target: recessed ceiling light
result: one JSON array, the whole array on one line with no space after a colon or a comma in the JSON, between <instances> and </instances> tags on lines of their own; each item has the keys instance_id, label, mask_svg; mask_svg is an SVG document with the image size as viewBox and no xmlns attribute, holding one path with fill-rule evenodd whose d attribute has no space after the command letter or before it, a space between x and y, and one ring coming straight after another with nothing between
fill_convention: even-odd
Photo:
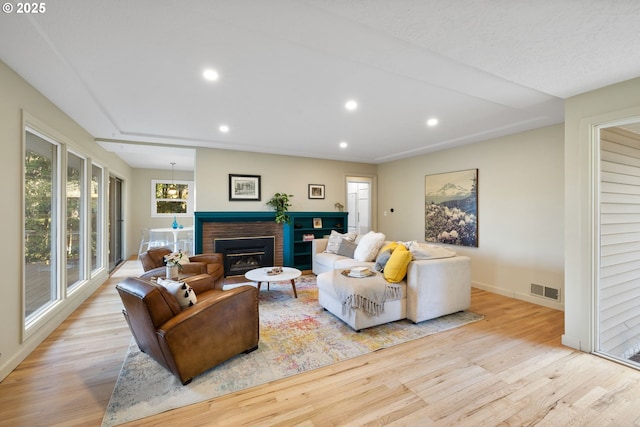
<instances>
[{"instance_id":1,"label":"recessed ceiling light","mask_svg":"<svg viewBox=\"0 0 640 427\"><path fill-rule=\"evenodd\" d=\"M219 127L219 131L222 133L228 133L230 129L229 126L225 125L220 125Z\"/></svg>"},{"instance_id":2,"label":"recessed ceiling light","mask_svg":"<svg viewBox=\"0 0 640 427\"><path fill-rule=\"evenodd\" d=\"M340 148L344 149L347 148L348 144L347 142L343 141L341 143L340 141L340 145L339 143Z\"/></svg>"},{"instance_id":3,"label":"recessed ceiling light","mask_svg":"<svg viewBox=\"0 0 640 427\"><path fill-rule=\"evenodd\" d=\"M214 81L218 80L219 76L219 75L216 70L210 69L206 69L205 71L204 69L203 76L204 78L210 81Z\"/></svg>"},{"instance_id":4,"label":"recessed ceiling light","mask_svg":"<svg viewBox=\"0 0 640 427\"><path fill-rule=\"evenodd\" d=\"M438 123L438 119L436 118L431 118L427 120L426 124L430 127L436 126Z\"/></svg>"},{"instance_id":5,"label":"recessed ceiling light","mask_svg":"<svg viewBox=\"0 0 640 427\"><path fill-rule=\"evenodd\" d=\"M358 104L357 101L353 100L348 100L345 104L345 108L350 111L354 111L355 110L358 108Z\"/></svg>"}]
</instances>

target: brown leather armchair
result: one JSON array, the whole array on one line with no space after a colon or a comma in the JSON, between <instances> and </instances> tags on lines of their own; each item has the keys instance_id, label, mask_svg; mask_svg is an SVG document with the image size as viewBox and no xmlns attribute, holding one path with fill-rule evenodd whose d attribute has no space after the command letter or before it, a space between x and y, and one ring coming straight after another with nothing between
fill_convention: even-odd
<instances>
[{"instance_id":1,"label":"brown leather armchair","mask_svg":"<svg viewBox=\"0 0 640 427\"><path fill-rule=\"evenodd\" d=\"M201 373L240 353L248 353L258 348L259 336L258 290L252 286L242 286L226 291L214 289L214 280L204 273L186 280L196 293L197 301L195 305L182 310L176 298L162 286L151 281L139 278L127 278L116 286L124 306L123 312L132 333L141 351L147 354L177 377L185 385Z\"/></svg>"},{"instance_id":2,"label":"brown leather armchair","mask_svg":"<svg viewBox=\"0 0 640 427\"><path fill-rule=\"evenodd\" d=\"M189 257L190 262L182 265L181 274L208 274L214 278L216 289L222 289L224 277L224 271L222 255L217 253L208 253L204 254L194 255ZM145 273L140 277L148 279L154 277L165 277L165 265L164 256L173 252L167 247L154 247L140 254L139 258Z\"/></svg>"}]
</instances>

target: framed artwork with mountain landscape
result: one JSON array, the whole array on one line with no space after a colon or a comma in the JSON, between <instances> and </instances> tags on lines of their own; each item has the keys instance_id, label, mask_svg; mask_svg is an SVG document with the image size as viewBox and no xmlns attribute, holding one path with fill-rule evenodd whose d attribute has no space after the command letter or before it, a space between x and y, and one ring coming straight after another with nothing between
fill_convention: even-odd
<instances>
[{"instance_id":1,"label":"framed artwork with mountain landscape","mask_svg":"<svg viewBox=\"0 0 640 427\"><path fill-rule=\"evenodd\" d=\"M463 246L478 247L478 168L460 171L430 175L425 176L425 241L435 243L443 243Z\"/></svg>"}]
</instances>

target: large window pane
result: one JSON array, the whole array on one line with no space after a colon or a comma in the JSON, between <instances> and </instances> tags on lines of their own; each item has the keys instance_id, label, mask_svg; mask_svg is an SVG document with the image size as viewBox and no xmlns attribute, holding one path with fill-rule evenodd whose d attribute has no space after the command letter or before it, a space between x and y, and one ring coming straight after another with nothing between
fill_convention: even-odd
<instances>
[{"instance_id":1,"label":"large window pane","mask_svg":"<svg viewBox=\"0 0 640 427\"><path fill-rule=\"evenodd\" d=\"M103 179L103 172L102 168L96 165L92 165L91 188L91 222L90 226L91 240L90 244L91 256L91 264L92 272L103 267L102 246L102 237L103 233L102 218L102 201Z\"/></svg>"},{"instance_id":2,"label":"large window pane","mask_svg":"<svg viewBox=\"0 0 640 427\"><path fill-rule=\"evenodd\" d=\"M66 277L67 288L69 288L85 279L83 266L84 262L84 252L83 248L84 238L82 231L84 206L84 165L85 160L72 153L68 153L67 168L66 198L67 220L65 243L65 248L67 260Z\"/></svg>"},{"instance_id":3,"label":"large window pane","mask_svg":"<svg viewBox=\"0 0 640 427\"><path fill-rule=\"evenodd\" d=\"M26 129L26 140L24 182L25 254L24 300L25 308L25 320L27 324L39 313L59 298L57 282L57 214L58 207L57 196L59 192L58 171L58 160L59 146Z\"/></svg>"}]
</instances>

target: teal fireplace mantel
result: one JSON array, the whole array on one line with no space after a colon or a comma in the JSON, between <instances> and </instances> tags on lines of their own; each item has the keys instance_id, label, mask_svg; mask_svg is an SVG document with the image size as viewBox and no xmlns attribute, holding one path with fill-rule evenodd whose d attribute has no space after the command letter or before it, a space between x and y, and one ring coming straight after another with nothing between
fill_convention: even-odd
<instances>
[{"instance_id":1,"label":"teal fireplace mantel","mask_svg":"<svg viewBox=\"0 0 640 427\"><path fill-rule=\"evenodd\" d=\"M288 212L291 222L283 224L283 261L285 266L298 268L302 270L310 270L312 266L311 240L329 235L333 230L343 233L347 230L348 212ZM275 211L217 211L213 212L195 212L194 227L195 253L203 253L203 224L210 222L224 222L233 223L238 222L275 221Z\"/></svg>"},{"instance_id":2,"label":"teal fireplace mantel","mask_svg":"<svg viewBox=\"0 0 640 427\"><path fill-rule=\"evenodd\" d=\"M228 222L271 221L275 221L275 212L253 211L205 211L203 212L195 212L194 217L194 230L195 252L197 254L203 252L202 243L203 224L209 222Z\"/></svg>"}]
</instances>

